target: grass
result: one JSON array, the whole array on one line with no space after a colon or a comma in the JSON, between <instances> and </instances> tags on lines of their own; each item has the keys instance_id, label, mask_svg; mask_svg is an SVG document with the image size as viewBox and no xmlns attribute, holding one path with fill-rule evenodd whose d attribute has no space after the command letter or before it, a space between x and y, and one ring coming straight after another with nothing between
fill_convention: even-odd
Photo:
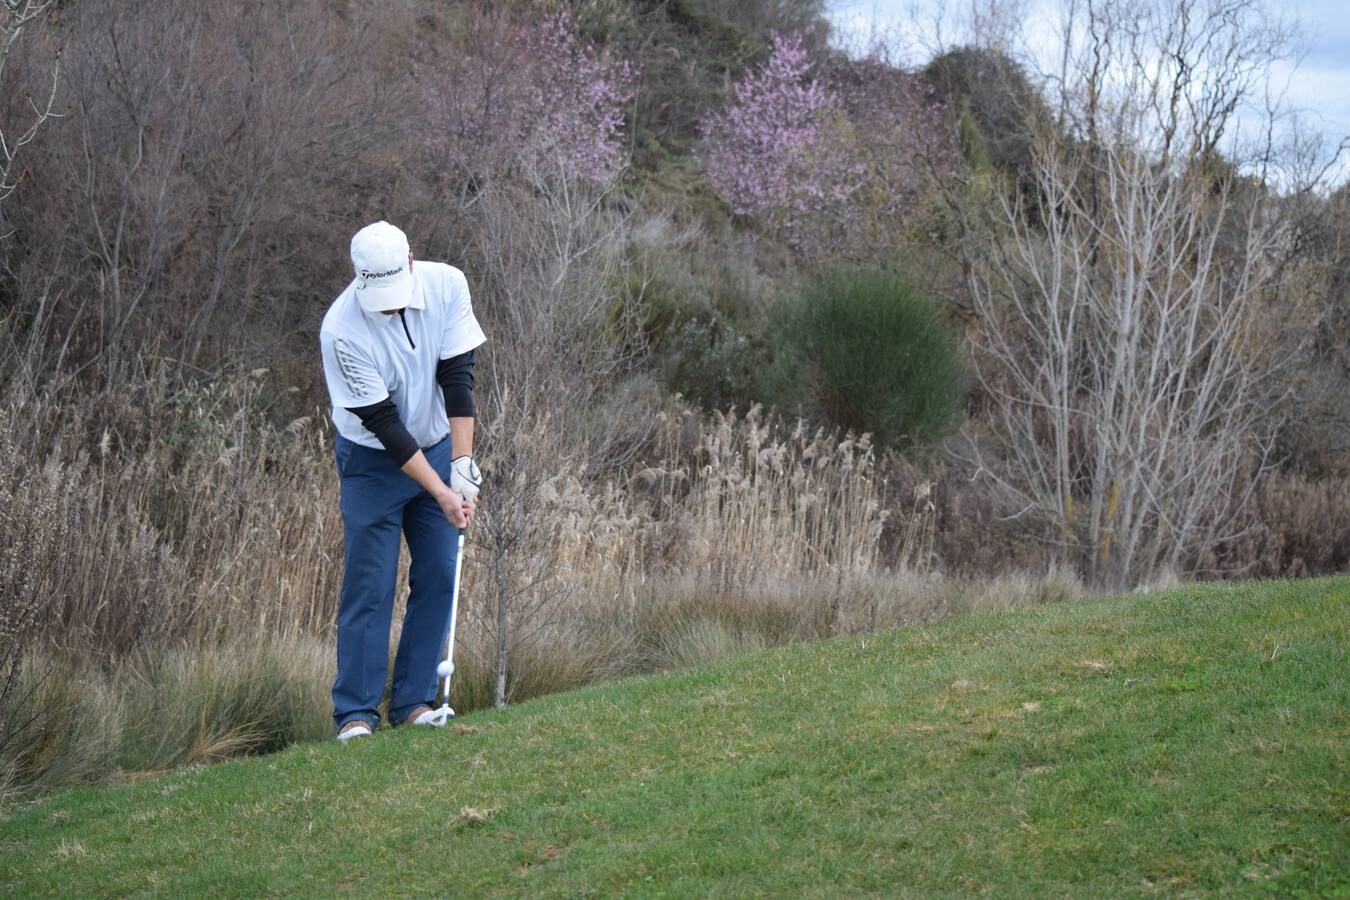
<instances>
[{"instance_id":1,"label":"grass","mask_svg":"<svg viewBox=\"0 0 1350 900\"><path fill-rule=\"evenodd\" d=\"M488 894L605 895L803 894L1186 895L1268 894L1323 896L1350 893L1348 759L1350 578L1194 586L1153 595L1057 604L1029 611L984 614L814 645L777 648L683 673L629 679L465 717L451 732L385 732L353 745L303 744L272 756L203 767L113 788L81 788L11 811L0 825L0 884L16 895Z\"/></svg>"}]
</instances>

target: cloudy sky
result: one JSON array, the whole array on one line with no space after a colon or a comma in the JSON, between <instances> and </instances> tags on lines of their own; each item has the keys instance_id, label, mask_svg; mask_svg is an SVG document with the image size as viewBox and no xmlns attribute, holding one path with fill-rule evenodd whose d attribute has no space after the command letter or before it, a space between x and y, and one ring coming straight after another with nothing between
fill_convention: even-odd
<instances>
[{"instance_id":1,"label":"cloudy sky","mask_svg":"<svg viewBox=\"0 0 1350 900\"><path fill-rule=\"evenodd\" d=\"M1295 65L1281 66L1272 71L1274 85L1287 87L1286 100L1290 106L1301 111L1310 127L1321 129L1333 144L1350 133L1350 2L1340 0L1275 0L1279 12L1299 22L1301 56ZM906 62L917 64L928 58L935 34L940 33L942 44L957 41L971 0L829 0L829 13L842 42L863 41L873 33L885 34L891 46L900 48ZM1063 0L1014 0L1024 6L1025 41L1030 52L1038 53L1053 44L1053 25ZM1350 174L1350 159L1344 159L1338 169L1343 177Z\"/></svg>"}]
</instances>

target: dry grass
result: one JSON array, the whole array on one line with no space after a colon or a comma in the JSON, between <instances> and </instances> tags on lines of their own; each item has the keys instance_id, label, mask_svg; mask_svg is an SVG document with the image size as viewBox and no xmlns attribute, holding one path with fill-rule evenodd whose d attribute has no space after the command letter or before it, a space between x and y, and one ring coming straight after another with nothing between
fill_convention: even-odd
<instances>
[{"instance_id":1,"label":"dry grass","mask_svg":"<svg viewBox=\"0 0 1350 900\"><path fill-rule=\"evenodd\" d=\"M340 572L340 527L327 440L304 419L284 429L269 427L262 373L242 373L223 384L171 384L163 372L130 401L119 384L83 400L19 395L0 414L10 449L0 455L0 496L12 498L2 523L15 572L35 573L14 582L12 593L41 608L43 626L60 634L61 644L115 654L129 652L145 641L203 640L239 629L322 631L333 617ZM90 435L90 423L109 423Z\"/></svg>"},{"instance_id":2,"label":"dry grass","mask_svg":"<svg viewBox=\"0 0 1350 900\"><path fill-rule=\"evenodd\" d=\"M328 734L334 612L341 573L341 528L328 432L316 416L284 423L270 421L276 389L265 371L239 372L214 382L188 378L164 364L151 371L112 373L104 390L40 393L11 378L0 450L0 522L6 549L0 570L7 592L0 657L20 665L0 704L0 780L19 793L43 792L62 785L266 751L294 740ZM703 418L688 412L660 415L636 464L601 477L565 467L541 486L530 514L544 521L515 552L556 576L548 587L523 580L518 590L556 590L538 621L509 623L531 640L513 640L506 673L512 699L523 699L615 676L689 666L765 647L1076 595L1082 589L1069 578L1024 575L977 582L925 570L933 531L933 505L913 496L890 499L867 440L844 439L773 421L753 411ZM495 680L495 644L484 547L468 547L454 706L464 711L491 704ZM882 558L914 561L897 572L882 566ZM907 518L886 525L898 506Z\"/></svg>"}]
</instances>

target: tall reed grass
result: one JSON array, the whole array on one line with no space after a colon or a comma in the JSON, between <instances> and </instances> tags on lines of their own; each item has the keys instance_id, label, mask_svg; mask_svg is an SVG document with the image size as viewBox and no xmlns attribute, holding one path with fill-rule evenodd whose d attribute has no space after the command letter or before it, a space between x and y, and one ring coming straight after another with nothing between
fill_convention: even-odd
<instances>
[{"instance_id":1,"label":"tall reed grass","mask_svg":"<svg viewBox=\"0 0 1350 900\"><path fill-rule=\"evenodd\" d=\"M275 422L278 390L265 371L230 371L215 379L184 375L167 362L109 377L106 390L44 394L15 378L0 416L0 584L4 590L0 658L11 673L0 696L0 782L11 796L267 750L328 734L335 612L342 567L336 478L324 414ZM564 584L528 642L514 648L506 668L511 698L522 699L615 676L687 666L778 644L909 623L976 609L1020 605L1073 596L1081 589L1071 576L1035 576L979 582L948 578L926 567L934 510L922 497L891 498L867 438L838 437L751 411L704 417L687 411L660 416L634 464L601 478L573 469L551 475L530 512L554 526L529 531L535 543L517 549ZM465 711L492 704L495 676L493 617L487 613L490 571L472 538L467 554L454 706ZM487 457L483 515L491 512L493 459Z\"/></svg>"}]
</instances>

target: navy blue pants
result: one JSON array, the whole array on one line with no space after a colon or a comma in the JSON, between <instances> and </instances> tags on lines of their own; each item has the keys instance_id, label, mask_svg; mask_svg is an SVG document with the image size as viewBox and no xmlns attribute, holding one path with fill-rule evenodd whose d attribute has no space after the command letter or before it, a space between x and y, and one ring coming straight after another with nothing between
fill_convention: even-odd
<instances>
[{"instance_id":1,"label":"navy blue pants","mask_svg":"<svg viewBox=\"0 0 1350 900\"><path fill-rule=\"evenodd\" d=\"M405 536L410 550L410 593L394 665L389 720L398 724L415 706L433 704L437 687L436 667L441 657L451 617L457 531L433 498L395 464L382 449L372 449L338 436L335 453L341 488L340 504L344 527L344 571L338 615L337 674L333 687L334 719L338 726L359 718L373 727L379 723L378 705L386 685L390 637L401 535ZM451 441L447 438L424 452L433 469L448 483L451 465Z\"/></svg>"}]
</instances>

